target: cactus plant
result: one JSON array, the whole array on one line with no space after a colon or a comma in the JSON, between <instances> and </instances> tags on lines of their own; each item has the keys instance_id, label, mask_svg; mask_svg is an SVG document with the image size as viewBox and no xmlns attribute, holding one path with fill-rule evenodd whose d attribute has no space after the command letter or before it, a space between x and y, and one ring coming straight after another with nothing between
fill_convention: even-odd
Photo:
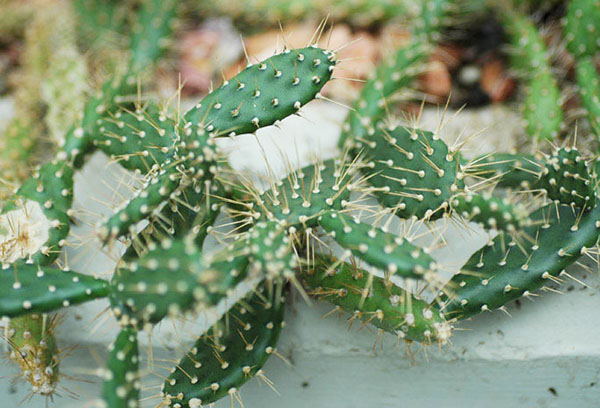
<instances>
[{"instance_id":1,"label":"cactus plant","mask_svg":"<svg viewBox=\"0 0 600 408\"><path fill-rule=\"evenodd\" d=\"M233 170L218 145L218 138L233 137L275 125L321 95L322 88L332 77L337 64L336 53L316 46L287 50L248 67L220 85L187 111L144 98L131 98L145 69L163 53L176 11L173 3L149 0L142 4L131 34L129 60L123 75L114 75L80 110L80 119L66 133L56 157L38 168L5 203L0 214L0 253L4 271L0 276L0 316L9 319L7 338L24 375L42 395L51 395L57 386L59 351L53 339L54 321L49 314L63 307L105 297L121 330L110 350L102 394L105 407L137 407L142 396L139 331L150 332L167 318L189 318L216 307L246 283L251 288L247 295L234 303L213 326L201 334L164 379L159 397L161 406L198 408L228 395L239 401L239 388L253 376L264 378L263 365L276 350L289 285L334 305L335 309L405 340L430 345L448 344L454 325L481 312L504 307L509 302L560 279L565 269L598 242L597 165L589 151L568 145L534 153L496 153L472 159L444 141L441 130L426 131L413 121L401 125L388 105L394 93L413 82L456 3L442 0L424 1L411 29L411 40L378 68L363 88L342 128L340 154L270 178L268 188ZM141 179L141 186L95 228L106 247L118 240L128 245L109 281L72 270L56 260L66 243L72 217L73 177L94 150L100 150ZM529 75L530 97L537 109L525 110L530 136L558 141L563 124L560 97L542 39L526 17L511 11L503 15L514 44L522 40L526 57L513 62ZM438 272L445 267L407 233L395 233L390 226L392 216L433 229L436 221L450 219L457 224L478 223L486 230L493 230L489 243L475 253L449 282L443 282ZM237 227L225 237L223 247L212 253L205 251L204 242L222 213ZM592 45L568 19L566 26L573 55L586 59ZM362 204L373 197L382 208ZM78 3L80 13L91 5L84 1ZM585 90L598 98L595 84ZM427 291L435 295L430 301L424 299ZM592 123L596 112L588 107Z\"/></svg>"}]
</instances>

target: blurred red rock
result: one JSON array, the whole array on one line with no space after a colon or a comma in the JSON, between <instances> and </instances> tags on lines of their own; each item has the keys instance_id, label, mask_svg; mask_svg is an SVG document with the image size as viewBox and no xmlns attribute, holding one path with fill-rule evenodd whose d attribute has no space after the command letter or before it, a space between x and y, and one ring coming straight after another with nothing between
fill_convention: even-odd
<instances>
[{"instance_id":1,"label":"blurred red rock","mask_svg":"<svg viewBox=\"0 0 600 408\"><path fill-rule=\"evenodd\" d=\"M419 80L420 89L424 92L430 95L441 98L447 98L451 91L452 85L451 76L447 66L436 56L432 55L430 58L426 71L420 75Z\"/></svg>"},{"instance_id":2,"label":"blurred red rock","mask_svg":"<svg viewBox=\"0 0 600 408\"><path fill-rule=\"evenodd\" d=\"M433 53L433 58L445 64L449 70L453 70L459 67L462 61L464 53L464 48L454 44L440 44Z\"/></svg>"},{"instance_id":3,"label":"blurred red rock","mask_svg":"<svg viewBox=\"0 0 600 408\"><path fill-rule=\"evenodd\" d=\"M485 63L482 68L480 83L481 87L489 96L492 102L495 103L502 102L511 95L515 88L515 81L507 75L503 62L499 59L494 59Z\"/></svg>"},{"instance_id":4,"label":"blurred red rock","mask_svg":"<svg viewBox=\"0 0 600 408\"><path fill-rule=\"evenodd\" d=\"M180 52L179 68L185 85L184 91L189 93L208 92L213 77L219 70L223 69L239 58L242 52L241 42L234 28L228 23L221 20L208 21L203 27L196 30L185 32L179 40L178 45Z\"/></svg>"}]
</instances>

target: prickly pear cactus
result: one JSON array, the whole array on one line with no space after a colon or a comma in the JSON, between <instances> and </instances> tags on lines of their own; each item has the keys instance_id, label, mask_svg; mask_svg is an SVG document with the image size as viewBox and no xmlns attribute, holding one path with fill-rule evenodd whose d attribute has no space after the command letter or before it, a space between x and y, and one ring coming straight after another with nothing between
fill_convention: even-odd
<instances>
[{"instance_id":1,"label":"prickly pear cactus","mask_svg":"<svg viewBox=\"0 0 600 408\"><path fill-rule=\"evenodd\" d=\"M584 255L597 255L600 220L597 198L597 159L585 143L560 139L569 127L562 112L562 98L547 45L530 17L500 5L502 20L513 48L513 68L523 74L525 130L530 137L522 151L470 157L469 152L447 142L441 126L434 131L422 128L415 120L402 121L392 98L427 69L425 62L461 5L448 0L419 1L409 41L382 62L365 84L343 124L339 144L343 151L295 168L286 157L286 173L270 173L266 183L234 170L222 148L222 140L250 133L260 139L259 129L278 125L316 99L320 99L339 62L335 52L313 45L281 52L246 67L185 111L142 94L141 87L158 59L167 52L178 9L176 2L147 0L138 5L77 1L73 5L81 19L78 30L121 30L129 33L129 49L123 69L107 76L100 89L84 101L83 87L63 87L67 71L84 75L83 65L69 63L79 50L52 55L52 68L40 94L49 106L46 125L60 145L56 156L21 178L0 209L0 315L6 323L4 334L13 359L36 394L54 396L58 383L60 351L53 337L57 319L50 314L64 307L103 298L120 331L109 349L103 376L102 401L105 408L137 408L146 397L142 331L154 336L164 322L196 319L219 307L226 309L220 318L193 340L162 379L156 398L160 407L200 408L228 396L242 405L240 388L254 376L271 385L264 368L269 355L279 356L277 342L284 323L285 302L290 291L331 303L335 311L349 313L349 326L356 322L409 343L444 346L461 321L486 311L505 308L507 303L569 276L565 269ZM93 231L107 252L121 242L126 245L111 276L95 277L88 270L71 271L62 250L69 245L75 176L93 151L100 151L135 175L137 186ZM567 48L575 58L575 80L579 82L581 100L593 129L598 119L595 56L597 44L586 35L596 31L597 1L575 0L569 5L564 27ZM468 232L477 224L489 235L489 242L472 256L448 282L441 277L447 266L430 251L444 242L443 226L449 224ZM247 3L234 10L214 0L221 13L236 16L248 8L268 20L279 14L308 13L311 3ZM1 157L22 163L29 155L29 121L18 121L12 126ZM370 22L388 19L405 9L385 2L344 4L346 12L369 11L362 18ZM153 374L171 360L154 360L151 351L147 359ZM207 251L206 238L219 240L220 248ZM422 243L423 236L432 237L433 244ZM539 141L553 140L551 149ZM334 12L334 18L354 19ZM334 11L344 2L333 1ZM473 7L483 13L488 6Z\"/></svg>"}]
</instances>

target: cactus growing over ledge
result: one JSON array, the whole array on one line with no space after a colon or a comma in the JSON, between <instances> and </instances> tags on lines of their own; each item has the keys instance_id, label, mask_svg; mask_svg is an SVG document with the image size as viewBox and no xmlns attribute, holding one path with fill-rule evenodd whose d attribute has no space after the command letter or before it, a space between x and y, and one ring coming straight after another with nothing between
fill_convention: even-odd
<instances>
[{"instance_id":1,"label":"cactus growing over ledge","mask_svg":"<svg viewBox=\"0 0 600 408\"><path fill-rule=\"evenodd\" d=\"M52 396L59 375L57 349L53 340L54 322L47 314L61 308L105 297L121 330L110 350L102 393L105 407L139 407L142 372L138 332L149 332L166 319L191 319L225 301L244 283L253 287L246 296L233 303L211 328L201 334L164 379L158 399L161 406L198 408L226 396L240 401L239 388L252 377L264 378L263 366L270 355L277 355L277 341L284 326L285 298L291 287L334 305L337 310L408 342L442 346L449 342L454 326L478 313L499 308L566 275L565 268L598 244L600 217L598 213L596 161L585 146L566 146L533 155L500 153L468 160L460 149L445 143L441 130L426 131L413 121L404 125L385 109L396 91L408 86L420 71L454 5L452 1L426 1L412 31L412 39L369 79L343 126L340 155L296 169L289 166L284 177L270 177L267 189L232 170L219 146L218 138L235 137L277 124L315 99L324 99L321 92L338 64L336 53L313 44L301 49L289 49L245 68L184 113L170 105L140 97L133 101L123 97L134 93L140 72L163 52L160 39L170 35L173 4L147 0L139 15L140 23L131 38L132 51L126 74L106 81L100 95L88 99L79 122L67 132L56 158L38 168L3 206L0 215L0 316L10 320L7 331L14 361L25 368L30 358L39 363L34 374L24 371L35 392ZM95 227L106 248L119 241L129 245L109 280L91 276L83 271L72 271L57 258L66 244L73 215L73 177L94 150L99 150L141 178L141 187ZM390 226L392 216L435 230L435 223L449 220L466 229L474 222L496 237L475 253L448 283L439 274L446 267L415 241L410 233L397 233ZM205 253L203 245L221 213L237 227L216 253ZM542 114L543 128L527 126L531 136L558 141L563 116ZM536 45L522 62L528 71L538 58L549 64ZM555 91L544 102L552 112L562 112ZM527 23L520 16L506 14L510 31ZM543 87L554 80L546 66ZM368 199L378 200L380 208L363 204ZM527 25L527 35L536 36L535 27ZM578 45L576 55L589 49ZM594 109L587 107L592 124ZM582 41L577 32L570 41ZM141 221L149 224L140 232ZM570 22L565 29L576 30Z\"/></svg>"}]
</instances>

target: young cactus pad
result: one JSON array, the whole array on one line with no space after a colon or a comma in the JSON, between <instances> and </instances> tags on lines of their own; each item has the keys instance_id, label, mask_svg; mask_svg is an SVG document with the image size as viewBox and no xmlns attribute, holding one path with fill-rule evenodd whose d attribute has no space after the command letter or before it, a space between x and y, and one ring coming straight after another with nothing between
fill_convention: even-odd
<instances>
[{"instance_id":1,"label":"young cactus pad","mask_svg":"<svg viewBox=\"0 0 600 408\"><path fill-rule=\"evenodd\" d=\"M462 268L462 272L453 277L442 291L441 296L447 301L442 309L446 317L462 319L475 315L483 311L500 308L510 301L528 294L553 281L558 281L565 268L573 263L589 248L595 245L600 234L600 207L598 206L586 212L564 205L551 204L534 212L530 217L534 224L523 229L521 233L508 241L506 235L500 235L473 255Z\"/></svg>"},{"instance_id":2,"label":"young cactus pad","mask_svg":"<svg viewBox=\"0 0 600 408\"><path fill-rule=\"evenodd\" d=\"M137 333L134 329L122 329L117 338L110 348L110 354L104 380L102 394L106 408L130 408L139 406L139 396L141 388L138 371L139 363Z\"/></svg>"},{"instance_id":3,"label":"young cactus pad","mask_svg":"<svg viewBox=\"0 0 600 408\"><path fill-rule=\"evenodd\" d=\"M0 271L0 317L7 317L18 316L29 313L40 313L47 312L72 305L107 296L109 291L109 286L107 281L87 275L46 267L19 262L11 266L10 270Z\"/></svg>"},{"instance_id":4,"label":"young cactus pad","mask_svg":"<svg viewBox=\"0 0 600 408\"><path fill-rule=\"evenodd\" d=\"M404 339L426 343L438 342L445 345L451 334L451 327L438 309L415 297L389 280L370 275L370 273L357 267L353 264L343 263L327 257L317 257L309 272L303 276L303 281L308 288L309 294L328 301L348 312L353 314L351 320L357 317L364 321Z\"/></svg>"},{"instance_id":5,"label":"young cactus pad","mask_svg":"<svg viewBox=\"0 0 600 408\"><path fill-rule=\"evenodd\" d=\"M254 294L233 306L210 330L199 338L191 349L172 371L163 386L163 392L168 406L176 408L200 408L225 396L235 394L240 387L253 376L262 374L262 368L270 355L274 353L281 329L284 325L283 318L285 307L277 289L270 292L261 286Z\"/></svg>"},{"instance_id":6,"label":"young cactus pad","mask_svg":"<svg viewBox=\"0 0 600 408\"><path fill-rule=\"evenodd\" d=\"M339 244L348 249L358 257L373 266L382 269L390 274L415 279L423 279L429 282L435 280L436 263L424 250L397 236L381 229L359 221L341 213L328 213L319 218L319 222L325 231L332 235Z\"/></svg>"},{"instance_id":7,"label":"young cactus pad","mask_svg":"<svg viewBox=\"0 0 600 408\"><path fill-rule=\"evenodd\" d=\"M251 133L260 127L268 126L294 113L311 100L319 97L320 90L331 77L336 61L335 55L332 51L324 50L315 46L301 49L287 50L257 64L250 64L241 72L230 80L226 81L217 89L209 94L195 107L185 114L184 120L193 127L199 126L197 132L202 135L203 128L214 136L223 136L247 133Z\"/></svg>"}]
</instances>

